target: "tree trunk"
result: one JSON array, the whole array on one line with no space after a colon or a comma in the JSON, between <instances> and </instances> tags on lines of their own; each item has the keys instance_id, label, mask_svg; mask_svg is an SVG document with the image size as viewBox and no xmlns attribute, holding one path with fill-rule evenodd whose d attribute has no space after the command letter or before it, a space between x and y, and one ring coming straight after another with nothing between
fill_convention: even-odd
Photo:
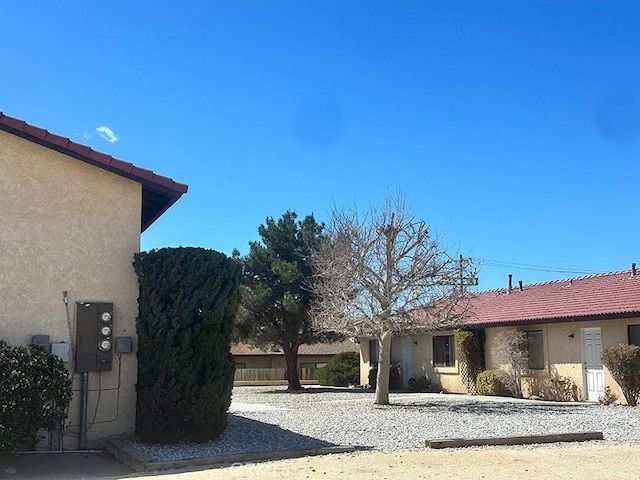
<instances>
[{"instance_id":1,"label":"tree trunk","mask_svg":"<svg viewBox=\"0 0 640 480\"><path fill-rule=\"evenodd\" d=\"M294 345L284 344L283 348L286 364L286 369L288 385L287 391L301 391L303 388L300 382L297 363L298 353L298 345Z\"/></svg>"},{"instance_id":2,"label":"tree trunk","mask_svg":"<svg viewBox=\"0 0 640 480\"><path fill-rule=\"evenodd\" d=\"M389 388L391 343L392 335L388 333L384 333L379 340L379 352L377 376L375 396L374 404L387 405L389 404Z\"/></svg>"}]
</instances>

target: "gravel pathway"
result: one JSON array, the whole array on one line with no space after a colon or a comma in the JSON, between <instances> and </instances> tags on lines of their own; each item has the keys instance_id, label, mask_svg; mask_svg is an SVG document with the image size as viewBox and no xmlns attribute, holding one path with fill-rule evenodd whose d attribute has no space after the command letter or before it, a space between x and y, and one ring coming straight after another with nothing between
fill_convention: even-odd
<instances>
[{"instance_id":1,"label":"gravel pathway","mask_svg":"<svg viewBox=\"0 0 640 480\"><path fill-rule=\"evenodd\" d=\"M308 388L303 393L287 394L282 387L234 387L228 427L220 438L206 444L194 445L152 446L135 443L131 444L153 460L162 461L250 452L310 448L334 445L352 445L362 449L395 450L422 449L426 439L502 436L594 431L602 431L606 441L640 442L640 409L621 406L604 406L580 403L557 403L474 396L437 394L391 394L389 406L373 406L373 393L354 389L338 389Z\"/></svg>"}]
</instances>

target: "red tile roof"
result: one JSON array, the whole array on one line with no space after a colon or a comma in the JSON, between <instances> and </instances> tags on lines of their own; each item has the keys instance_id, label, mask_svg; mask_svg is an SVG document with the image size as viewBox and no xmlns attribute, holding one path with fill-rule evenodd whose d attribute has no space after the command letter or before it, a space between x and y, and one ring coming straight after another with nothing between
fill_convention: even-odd
<instances>
[{"instance_id":1,"label":"red tile roof","mask_svg":"<svg viewBox=\"0 0 640 480\"><path fill-rule=\"evenodd\" d=\"M322 343L314 344L310 345L304 344L299 347L298 355L333 355L347 351L359 351L359 345L351 341L342 341L344 342ZM282 349L278 348L272 351L267 351L241 343L231 345L231 353L234 355L273 355L278 356L283 355Z\"/></svg>"},{"instance_id":2,"label":"red tile roof","mask_svg":"<svg viewBox=\"0 0 640 480\"><path fill-rule=\"evenodd\" d=\"M640 275L632 275L631 270L617 272L605 273L543 283L524 285L522 292L517 286L511 290L503 289L479 292L471 302L470 315L466 323L470 325L499 325L529 322L543 322L600 318L640 316Z\"/></svg>"},{"instance_id":3,"label":"red tile roof","mask_svg":"<svg viewBox=\"0 0 640 480\"><path fill-rule=\"evenodd\" d=\"M177 182L170 178L157 174L150 170L138 167L128 162L117 159L107 154L96 151L85 145L74 142L68 138L53 134L42 128L28 124L22 120L8 116L0 111L0 129L20 137L121 176L140 183L143 188L143 201L141 225L141 232L146 229L181 197L188 189L188 185Z\"/></svg>"}]
</instances>

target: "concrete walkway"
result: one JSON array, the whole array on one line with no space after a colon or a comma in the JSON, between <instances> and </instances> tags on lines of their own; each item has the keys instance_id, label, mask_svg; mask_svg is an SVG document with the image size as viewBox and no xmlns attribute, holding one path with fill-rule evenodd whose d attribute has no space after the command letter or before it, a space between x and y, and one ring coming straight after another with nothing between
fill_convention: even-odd
<instances>
[{"instance_id":1,"label":"concrete walkway","mask_svg":"<svg viewBox=\"0 0 640 480\"><path fill-rule=\"evenodd\" d=\"M110 455L105 453L35 453L30 454L0 455L0 479L5 480L69 480L92 479L110 479L131 476L133 471Z\"/></svg>"}]
</instances>

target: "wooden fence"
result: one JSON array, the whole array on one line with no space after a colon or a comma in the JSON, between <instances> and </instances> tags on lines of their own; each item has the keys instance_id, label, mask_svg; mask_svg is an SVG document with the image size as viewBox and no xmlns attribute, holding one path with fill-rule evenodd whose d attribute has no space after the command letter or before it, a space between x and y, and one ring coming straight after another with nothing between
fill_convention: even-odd
<instances>
[{"instance_id":1,"label":"wooden fence","mask_svg":"<svg viewBox=\"0 0 640 480\"><path fill-rule=\"evenodd\" d=\"M285 380L285 368L246 368L244 369L236 369L235 372L234 381L270 381Z\"/></svg>"},{"instance_id":2,"label":"wooden fence","mask_svg":"<svg viewBox=\"0 0 640 480\"><path fill-rule=\"evenodd\" d=\"M241 368L235 370L234 381L239 382L259 382L286 381L286 372L284 368ZM302 368L299 372L301 381L316 381L315 369L307 368Z\"/></svg>"}]
</instances>

